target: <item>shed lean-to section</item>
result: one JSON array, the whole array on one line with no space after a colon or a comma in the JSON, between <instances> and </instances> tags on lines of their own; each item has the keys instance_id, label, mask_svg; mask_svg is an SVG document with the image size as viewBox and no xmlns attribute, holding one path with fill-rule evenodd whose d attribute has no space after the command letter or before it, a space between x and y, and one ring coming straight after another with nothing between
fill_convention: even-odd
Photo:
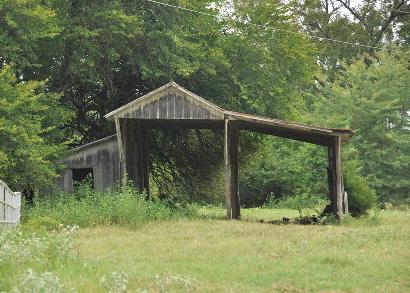
<instances>
[{"instance_id":1,"label":"shed lean-to section","mask_svg":"<svg viewBox=\"0 0 410 293\"><path fill-rule=\"evenodd\" d=\"M149 147L147 143L147 131L152 128L175 129L190 129L194 128L209 129L216 129L224 131L225 191L228 219L240 219L240 205L238 183L238 138L241 130L248 130L324 146L328 148L329 167L328 168L330 199L332 204L332 210L339 219L347 210L347 200L343 200L344 193L341 166L341 142L350 139L353 133L350 129L333 129L285 122L280 120L267 118L224 110L176 84L171 82L105 115L108 120L114 121L116 127L119 164L119 177L123 178L126 174L139 191L149 192L149 180L148 159Z\"/></svg>"},{"instance_id":2,"label":"shed lean-to section","mask_svg":"<svg viewBox=\"0 0 410 293\"><path fill-rule=\"evenodd\" d=\"M120 180L118 144L116 135L110 136L82 146L70 150L62 162L66 167L59 178L57 178L57 185L60 190L67 192L73 191L73 182L79 182L89 176L93 181L93 185L96 190L104 190L111 187Z\"/></svg>"}]
</instances>

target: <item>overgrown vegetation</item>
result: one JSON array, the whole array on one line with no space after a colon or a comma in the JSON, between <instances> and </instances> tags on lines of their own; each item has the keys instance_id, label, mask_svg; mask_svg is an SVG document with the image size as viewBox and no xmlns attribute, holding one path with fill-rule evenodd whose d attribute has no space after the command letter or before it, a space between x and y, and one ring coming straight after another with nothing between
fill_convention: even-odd
<instances>
[{"instance_id":1,"label":"overgrown vegetation","mask_svg":"<svg viewBox=\"0 0 410 293\"><path fill-rule=\"evenodd\" d=\"M33 231L33 226L22 225L21 229L0 233L0 290L19 292L126 292L142 291L155 292L229 292L236 291L259 292L298 292L341 291L374 292L408 292L409 269L407 256L409 252L409 213L390 210L376 212L367 217L347 219L342 225L331 226L273 225L264 223L211 220L175 220L149 223L136 229L129 229L120 225L101 225L84 228L59 226L53 231ZM248 216L274 218L285 210L265 209L250 210Z\"/></svg>"},{"instance_id":2,"label":"overgrown vegetation","mask_svg":"<svg viewBox=\"0 0 410 293\"><path fill-rule=\"evenodd\" d=\"M28 200L23 207L20 229L0 233L0 292L193 292L409 292L410 118L410 27L408 2L393 0L364 0L359 2L339 0L245 1L207 0L170 0L166 1L126 0L85 1L69 0L0 0L0 177L14 190L24 191ZM59 160L68 146L76 146L114 133L113 127L103 116L108 112L172 80L226 109L321 126L355 129L354 138L343 146L344 185L349 196L350 214L336 224L333 215L318 216L327 203L328 183L326 177L327 153L325 148L242 131L240 136L241 200L243 221L221 221L227 213L223 205L223 152L222 133L214 130L154 131L149 132L151 199L125 185L106 192L93 191L88 184L79 185L73 193L59 194L50 191L58 172ZM295 225L289 218L308 224L313 217L316 225Z\"/></svg>"},{"instance_id":3,"label":"overgrown vegetation","mask_svg":"<svg viewBox=\"0 0 410 293\"><path fill-rule=\"evenodd\" d=\"M78 227L73 226L69 227L62 226L54 227L55 231L46 233L32 232L34 230L25 231L26 227L22 230L13 230L0 233L0 260L1 264L0 273L0 290L15 290L12 292L58 292L64 289L68 291L71 287L64 285L59 277L53 272L67 266L81 266L72 239L72 234Z\"/></svg>"},{"instance_id":4,"label":"overgrown vegetation","mask_svg":"<svg viewBox=\"0 0 410 293\"><path fill-rule=\"evenodd\" d=\"M25 226L35 230L43 229L50 230L55 230L61 225L76 225L83 227L114 224L133 228L140 227L145 224L152 221L161 221L180 218L189 218L195 216L195 209L188 207L180 207L167 205L159 200L146 200L146 195L136 193L135 189L125 185L109 192L98 192L93 190L89 184L80 184L73 193L67 194L63 193L46 197L37 198L31 206L26 205L23 213L23 221Z\"/></svg>"},{"instance_id":5,"label":"overgrown vegetation","mask_svg":"<svg viewBox=\"0 0 410 293\"><path fill-rule=\"evenodd\" d=\"M72 147L114 133L113 125L104 119L104 114L172 80L226 109L293 121L331 127L350 127L356 131L351 143L344 145L345 183L352 200L352 215L364 214L376 201L406 204L410 191L409 162L409 41L408 2L392 0L365 0L355 4L351 1L334 0L318 1L219 1L203 0L197 1L171 0L170 4L188 8L183 10L143 0L73 1L52 0L0 1L0 177L14 189L42 195L40 191L45 185L52 185L58 166L57 161L68 142ZM325 200L327 192L326 171L326 149L242 132L240 142L242 203L247 207L262 206L270 193L282 198L303 194ZM222 197L221 178L223 167L222 137L220 132L208 130L189 131L155 131L150 134L150 174L157 187L152 189L158 198L183 202L218 203ZM302 34L315 34L315 39ZM204 12L196 14L188 9ZM329 41L334 38L342 42Z\"/></svg>"}]
</instances>

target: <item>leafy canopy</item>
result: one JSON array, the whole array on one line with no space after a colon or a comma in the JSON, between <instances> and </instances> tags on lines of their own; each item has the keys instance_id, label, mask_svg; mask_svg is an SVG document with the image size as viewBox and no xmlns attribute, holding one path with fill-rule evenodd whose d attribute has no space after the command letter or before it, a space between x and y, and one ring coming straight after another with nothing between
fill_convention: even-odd
<instances>
[{"instance_id":1,"label":"leafy canopy","mask_svg":"<svg viewBox=\"0 0 410 293\"><path fill-rule=\"evenodd\" d=\"M410 56L408 51L392 51L377 54L376 57L364 56L358 59L352 64L343 66L343 71L337 75L334 83L329 83L322 89L320 99L317 100L314 116L317 122L332 127L349 127L355 130L351 145L357 152L357 157L360 161L362 175L366 177L371 185L382 198L407 197L410 192L410 180L408 175L410 171L410 115L409 83L410 77Z\"/></svg>"},{"instance_id":2,"label":"leafy canopy","mask_svg":"<svg viewBox=\"0 0 410 293\"><path fill-rule=\"evenodd\" d=\"M56 168L55 161L65 148L65 144L60 140L62 136L60 127L65 126L72 114L60 106L59 101L60 95L45 92L45 83L36 81L20 82L16 79L14 70L9 66L4 66L0 71L0 178L6 181L12 189L22 190L29 187L39 187L49 185L51 180L56 176Z\"/></svg>"}]
</instances>

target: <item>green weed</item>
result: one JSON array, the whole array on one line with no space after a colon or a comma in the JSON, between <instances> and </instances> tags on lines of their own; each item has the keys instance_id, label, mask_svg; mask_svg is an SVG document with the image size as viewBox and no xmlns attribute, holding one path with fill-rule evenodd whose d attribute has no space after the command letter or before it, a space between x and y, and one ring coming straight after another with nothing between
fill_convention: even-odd
<instances>
[{"instance_id":1,"label":"green weed","mask_svg":"<svg viewBox=\"0 0 410 293\"><path fill-rule=\"evenodd\" d=\"M81 227L115 224L130 227L139 227L151 221L161 221L178 218L187 218L195 216L195 209L189 207L185 208L171 207L158 200L146 200L145 195L136 193L135 190L126 186L118 189L107 192L101 192L93 191L88 185L80 185L73 194L60 194L36 199L33 206L26 207L23 213L23 221L26 227L30 227L35 230L38 229L53 230L57 224L70 225L77 225Z\"/></svg>"}]
</instances>

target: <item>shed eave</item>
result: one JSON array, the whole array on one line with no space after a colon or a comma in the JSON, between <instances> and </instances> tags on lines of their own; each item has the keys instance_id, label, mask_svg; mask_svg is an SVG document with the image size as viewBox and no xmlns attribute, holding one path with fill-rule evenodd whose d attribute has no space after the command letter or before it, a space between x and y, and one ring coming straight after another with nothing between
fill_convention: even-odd
<instances>
[{"instance_id":1,"label":"shed eave","mask_svg":"<svg viewBox=\"0 0 410 293\"><path fill-rule=\"evenodd\" d=\"M275 128L286 129L299 132L319 134L320 135L329 137L330 136L341 136L344 140L348 140L353 136L353 131L349 129L342 129L328 128L308 125L295 123L292 123L277 119L269 118L242 113L229 111L225 111L225 116L229 119L251 123L256 126L263 126Z\"/></svg>"},{"instance_id":2,"label":"shed eave","mask_svg":"<svg viewBox=\"0 0 410 293\"><path fill-rule=\"evenodd\" d=\"M68 150L68 154L70 154L78 152L88 148L93 147L106 142L112 140L116 139L117 135L115 134L110 136L85 144Z\"/></svg>"}]
</instances>

